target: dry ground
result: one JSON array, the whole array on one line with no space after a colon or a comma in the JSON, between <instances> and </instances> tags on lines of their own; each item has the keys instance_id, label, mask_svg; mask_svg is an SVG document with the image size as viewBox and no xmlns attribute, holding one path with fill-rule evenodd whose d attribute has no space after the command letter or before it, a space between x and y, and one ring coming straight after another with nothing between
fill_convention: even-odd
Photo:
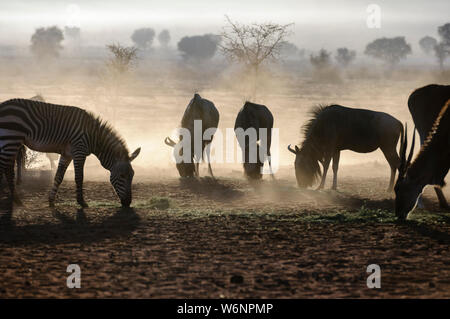
<instances>
[{"instance_id":1,"label":"dry ground","mask_svg":"<svg viewBox=\"0 0 450 319\"><path fill-rule=\"evenodd\" d=\"M406 224L396 224L392 209L392 195L385 192L387 176L367 178L352 177L357 167L344 167L338 191L298 190L293 179L280 172L281 177L274 181L267 178L259 185L250 185L235 171L216 181L204 177L197 181L181 181L176 178L165 179L143 178L135 183L133 209L121 210L109 184L105 182L86 182L85 187L90 207L83 211L77 209L74 199L74 184L70 181L63 183L56 210L47 208L47 188L34 184L24 186L24 206L15 208L11 222L1 227L0 234L0 297L74 297L197 298L253 298L401 297L450 297L450 214L438 211L433 193L427 189L425 202L429 211L415 211ZM366 266L373 263L381 265L382 289L372 290L366 287ZM66 288L66 266L75 263L82 268L82 289Z\"/></svg>"}]
</instances>

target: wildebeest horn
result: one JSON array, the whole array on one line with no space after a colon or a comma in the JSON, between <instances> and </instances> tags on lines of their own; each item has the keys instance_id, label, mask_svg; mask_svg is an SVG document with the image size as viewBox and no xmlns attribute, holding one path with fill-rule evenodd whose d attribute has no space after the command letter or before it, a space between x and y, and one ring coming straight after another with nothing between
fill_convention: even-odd
<instances>
[{"instance_id":1,"label":"wildebeest horn","mask_svg":"<svg viewBox=\"0 0 450 319\"><path fill-rule=\"evenodd\" d=\"M288 148L289 151L295 154L297 154L297 153L293 148L292 150L290 143L287 148Z\"/></svg>"},{"instance_id":2,"label":"wildebeest horn","mask_svg":"<svg viewBox=\"0 0 450 319\"><path fill-rule=\"evenodd\" d=\"M410 152L408 156L407 162L406 163L406 167L408 167L410 165L414 151L415 141L415 134L416 128L415 126L413 132L413 136Z\"/></svg>"},{"instance_id":3,"label":"wildebeest horn","mask_svg":"<svg viewBox=\"0 0 450 319\"><path fill-rule=\"evenodd\" d=\"M166 137L164 141L166 145L173 147L177 144L169 137Z\"/></svg>"},{"instance_id":4,"label":"wildebeest horn","mask_svg":"<svg viewBox=\"0 0 450 319\"><path fill-rule=\"evenodd\" d=\"M404 129L401 134L401 141L399 154L400 160L400 164L398 169L399 171L399 175L403 175L405 171L406 165L406 154L407 134L407 123L405 123L405 125Z\"/></svg>"}]
</instances>

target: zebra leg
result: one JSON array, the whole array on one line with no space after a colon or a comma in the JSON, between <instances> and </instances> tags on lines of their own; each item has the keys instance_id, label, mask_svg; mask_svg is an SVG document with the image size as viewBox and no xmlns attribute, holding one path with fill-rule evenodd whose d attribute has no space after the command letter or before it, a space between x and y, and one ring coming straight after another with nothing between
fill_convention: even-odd
<instances>
[{"instance_id":1,"label":"zebra leg","mask_svg":"<svg viewBox=\"0 0 450 319\"><path fill-rule=\"evenodd\" d=\"M51 191L49 195L49 205L50 207L54 207L55 198L59 187L64 177L66 171L69 165L72 160L72 158L63 156L61 156L59 162L59 163L56 174L54 180L54 184Z\"/></svg>"},{"instance_id":2,"label":"zebra leg","mask_svg":"<svg viewBox=\"0 0 450 319\"><path fill-rule=\"evenodd\" d=\"M14 203L21 206L23 204L22 203L16 192L15 187L15 182L14 161L13 164L6 168L5 173L6 179L9 187L11 199L12 201L13 199Z\"/></svg>"},{"instance_id":3,"label":"zebra leg","mask_svg":"<svg viewBox=\"0 0 450 319\"><path fill-rule=\"evenodd\" d=\"M87 208L88 206L84 199L83 192L84 167L86 156L82 155L78 156L74 156L74 161L75 177L77 196L77 201L79 205L83 208Z\"/></svg>"}]
</instances>

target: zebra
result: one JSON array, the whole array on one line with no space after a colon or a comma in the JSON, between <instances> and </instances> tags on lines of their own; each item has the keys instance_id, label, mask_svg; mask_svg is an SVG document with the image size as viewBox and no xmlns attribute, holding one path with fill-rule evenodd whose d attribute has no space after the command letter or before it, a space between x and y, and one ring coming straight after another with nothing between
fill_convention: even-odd
<instances>
[{"instance_id":1,"label":"zebra","mask_svg":"<svg viewBox=\"0 0 450 319\"><path fill-rule=\"evenodd\" d=\"M11 199L20 204L19 200L15 193L14 176L14 163L18 152L22 145L36 151L57 153L61 155L51 191L48 199L50 207L54 207L56 195L65 173L73 159L74 165L77 199L78 204L83 208L88 206L83 197L83 173L86 157L91 154L96 155L103 167L110 171L110 181L123 206L129 208L132 198L131 186L134 172L130 163L139 155L141 148L136 149L130 156L125 142L108 123L91 113L77 107L58 105L26 99L11 99L0 104L0 175L5 174L10 191Z\"/></svg>"}]
</instances>

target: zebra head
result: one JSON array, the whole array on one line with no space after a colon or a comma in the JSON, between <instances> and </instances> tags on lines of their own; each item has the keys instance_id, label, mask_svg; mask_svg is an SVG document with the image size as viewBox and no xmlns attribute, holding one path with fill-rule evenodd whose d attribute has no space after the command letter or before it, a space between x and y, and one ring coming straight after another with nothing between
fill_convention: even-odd
<instances>
[{"instance_id":1,"label":"zebra head","mask_svg":"<svg viewBox=\"0 0 450 319\"><path fill-rule=\"evenodd\" d=\"M110 181L116 193L120 199L121 203L123 207L129 207L131 203L132 199L132 189L131 189L134 172L131 163L139 154L141 149L138 148L130 155L128 159L124 160L119 160L115 163L110 171Z\"/></svg>"}]
</instances>

